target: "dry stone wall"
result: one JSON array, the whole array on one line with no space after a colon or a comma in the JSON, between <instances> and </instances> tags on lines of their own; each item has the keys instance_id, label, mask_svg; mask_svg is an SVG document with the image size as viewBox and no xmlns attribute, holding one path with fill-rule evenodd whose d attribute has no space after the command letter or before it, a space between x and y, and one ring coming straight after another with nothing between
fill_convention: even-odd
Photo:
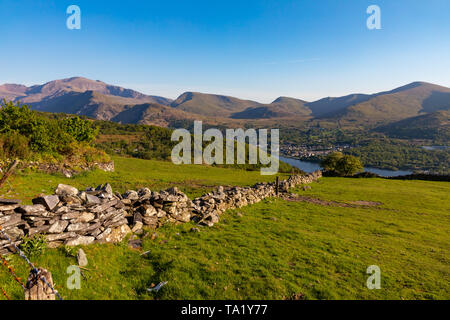
<instances>
[{"instance_id":1,"label":"dry stone wall","mask_svg":"<svg viewBox=\"0 0 450 320\"><path fill-rule=\"evenodd\" d=\"M276 183L260 183L250 187L217 187L214 191L192 200L175 187L163 191L157 192L144 188L137 191L130 190L122 194L113 191L109 184L99 186L81 191L71 186L60 184L53 195L43 196L33 199L33 205L21 205L19 200L8 200L0 199L0 224L7 234L17 245L21 243L23 236L44 235L50 247L57 247L61 245L73 246L107 242L120 242L129 233L139 233L143 231L143 227L157 228L167 223L185 223L191 221L201 225L212 226L219 221L220 217L226 210L233 209L256 203L268 197L276 196ZM296 175L279 182L279 192L286 192L291 188L301 184L308 184L320 178L323 174L319 171L303 176ZM0 253L5 254L13 250L6 239L0 239Z\"/></svg>"}]
</instances>

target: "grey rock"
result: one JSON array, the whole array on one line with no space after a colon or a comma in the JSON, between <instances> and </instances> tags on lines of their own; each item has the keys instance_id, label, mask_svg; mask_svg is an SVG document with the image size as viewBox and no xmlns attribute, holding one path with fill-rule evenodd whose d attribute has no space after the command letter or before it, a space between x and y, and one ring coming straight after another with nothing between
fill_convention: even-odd
<instances>
[{"instance_id":1,"label":"grey rock","mask_svg":"<svg viewBox=\"0 0 450 320\"><path fill-rule=\"evenodd\" d=\"M51 225L47 232L53 234L62 233L66 229L69 224L69 222L65 220L60 220Z\"/></svg>"},{"instance_id":2,"label":"grey rock","mask_svg":"<svg viewBox=\"0 0 450 320\"><path fill-rule=\"evenodd\" d=\"M0 199L0 204L4 205L8 205L19 204L21 203L21 200L11 199Z\"/></svg>"},{"instance_id":3,"label":"grey rock","mask_svg":"<svg viewBox=\"0 0 450 320\"><path fill-rule=\"evenodd\" d=\"M48 242L63 240L70 239L68 238L73 238L77 237L77 234L73 232L65 232L67 233L63 233L46 235L46 238Z\"/></svg>"},{"instance_id":4,"label":"grey rock","mask_svg":"<svg viewBox=\"0 0 450 320\"><path fill-rule=\"evenodd\" d=\"M63 184L59 184L56 189L55 192L55 194L60 195L67 195L76 196L78 193L79 192L77 188L67 185Z\"/></svg>"},{"instance_id":5,"label":"grey rock","mask_svg":"<svg viewBox=\"0 0 450 320\"><path fill-rule=\"evenodd\" d=\"M69 239L65 241L65 245L69 246L88 245L94 242L95 240L95 238L90 236L84 236L78 235L77 237L70 239Z\"/></svg>"},{"instance_id":6,"label":"grey rock","mask_svg":"<svg viewBox=\"0 0 450 320\"><path fill-rule=\"evenodd\" d=\"M90 205L99 204L101 204L101 200L96 196L88 194L86 194L86 203Z\"/></svg>"},{"instance_id":7,"label":"grey rock","mask_svg":"<svg viewBox=\"0 0 450 320\"><path fill-rule=\"evenodd\" d=\"M71 224L67 227L67 231L70 232L75 232L83 230L88 228L89 226L89 224L87 223L74 223L76 224Z\"/></svg>"},{"instance_id":8,"label":"grey rock","mask_svg":"<svg viewBox=\"0 0 450 320\"><path fill-rule=\"evenodd\" d=\"M17 209L18 212L25 214L30 214L43 213L47 211L44 206L40 204L35 204L37 205L27 205L21 206L18 208Z\"/></svg>"},{"instance_id":9,"label":"grey rock","mask_svg":"<svg viewBox=\"0 0 450 320\"><path fill-rule=\"evenodd\" d=\"M33 204L39 204L43 205L46 209L51 211L52 210L57 206L60 201L58 196L56 195L49 195L47 196L39 197L32 200Z\"/></svg>"},{"instance_id":10,"label":"grey rock","mask_svg":"<svg viewBox=\"0 0 450 320\"><path fill-rule=\"evenodd\" d=\"M79 266L82 267L86 267L88 264L88 260L86 255L83 249L80 248L77 253L77 261Z\"/></svg>"}]
</instances>

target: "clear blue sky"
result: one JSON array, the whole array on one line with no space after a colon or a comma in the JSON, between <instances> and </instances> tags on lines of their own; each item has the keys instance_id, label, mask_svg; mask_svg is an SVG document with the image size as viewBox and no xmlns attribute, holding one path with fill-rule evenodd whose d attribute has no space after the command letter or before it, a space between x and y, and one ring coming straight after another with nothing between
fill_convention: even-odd
<instances>
[{"instance_id":1,"label":"clear blue sky","mask_svg":"<svg viewBox=\"0 0 450 320\"><path fill-rule=\"evenodd\" d=\"M325 0L261 1L245 0L209 1L133 0L124 1L82 0L0 0L0 83L38 84L65 77L80 76L128 87L147 93L174 98L185 91L195 91L226 94L268 102L282 95L311 100L325 96L335 96L355 92L369 93L390 89L417 80L432 82L450 87L450 0ZM372 3L381 7L382 30L368 30L366 26L366 9ZM77 4L82 12L82 30L66 29L67 6Z\"/></svg>"}]
</instances>

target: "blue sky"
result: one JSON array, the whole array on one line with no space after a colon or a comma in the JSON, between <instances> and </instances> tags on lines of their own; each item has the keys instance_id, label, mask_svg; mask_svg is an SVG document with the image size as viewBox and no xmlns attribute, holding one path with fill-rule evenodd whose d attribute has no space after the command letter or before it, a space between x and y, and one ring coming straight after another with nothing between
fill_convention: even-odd
<instances>
[{"instance_id":1,"label":"blue sky","mask_svg":"<svg viewBox=\"0 0 450 320\"><path fill-rule=\"evenodd\" d=\"M205 1L148 1L20 0L0 0L0 83L40 84L55 79L76 76L81 76L135 89L145 93L175 98L184 91L195 91L226 94L268 103L279 96L289 96L310 100L356 92L369 93L390 89L415 81L426 81L450 87L450 0L344 0L255 1L251 0ZM367 6L377 4L381 9L382 30L369 30L366 26ZM67 7L74 4L81 8L81 30L66 29Z\"/></svg>"}]
</instances>

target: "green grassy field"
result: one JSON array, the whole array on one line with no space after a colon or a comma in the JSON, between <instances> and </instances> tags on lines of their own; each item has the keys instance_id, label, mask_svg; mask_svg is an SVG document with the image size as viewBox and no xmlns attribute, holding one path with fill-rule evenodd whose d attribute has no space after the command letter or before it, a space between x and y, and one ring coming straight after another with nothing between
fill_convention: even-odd
<instances>
[{"instance_id":1,"label":"green grassy field","mask_svg":"<svg viewBox=\"0 0 450 320\"><path fill-rule=\"evenodd\" d=\"M50 174L31 172L16 175L10 178L11 182L7 183L0 190L0 197L21 199L30 203L32 198L41 193L52 194L59 183L72 185L82 190L90 186L94 187L109 182L115 191L123 193L130 188L136 190L143 187L147 187L153 190L160 190L176 186L191 197L199 196L209 191L217 185L231 186L240 185L251 185L263 181L275 181L274 176L262 176L259 171L248 171L237 169L212 167L214 166L184 165L178 166L166 161L147 160L119 157L113 157L115 164L115 172L106 172L99 170L83 173L72 178L67 178L60 174ZM283 173L279 176L288 176Z\"/></svg>"},{"instance_id":2,"label":"green grassy field","mask_svg":"<svg viewBox=\"0 0 450 320\"><path fill-rule=\"evenodd\" d=\"M444 182L404 181L376 179L323 178L317 183L313 183L308 191L294 190L302 195L341 202L362 201L382 202L381 206L349 208L320 205L303 202L291 202L279 199L267 199L258 204L226 213L218 224L211 228L202 228L200 233L189 232L193 224L166 226L157 230L158 238L144 237L142 250L129 249L127 243L88 246L84 248L89 260L88 270L84 271L81 290L69 290L66 286L67 277L66 268L77 261L62 249L47 250L45 254L32 260L37 264L51 271L58 290L65 299L285 299L297 294L306 299L450 299L450 251L450 184ZM50 191L59 181L79 186L93 185L108 181L121 190L142 184L157 187L165 187L177 182L193 196L216 184L251 184L264 178L257 172L245 172L237 170L202 167L175 167L168 163L123 159L116 159L117 172L113 174L95 172L70 180L58 177L35 174L14 179L13 185L19 185L28 196L46 188ZM23 292L3 266L0 270L0 284L13 299L23 299ZM378 265L381 270L381 290L368 290L366 268L371 265ZM28 273L25 264L16 256L10 256L10 262L24 279ZM159 293L150 293L145 289L162 281L169 282ZM31 181L35 181L28 190L23 186Z\"/></svg>"}]
</instances>

